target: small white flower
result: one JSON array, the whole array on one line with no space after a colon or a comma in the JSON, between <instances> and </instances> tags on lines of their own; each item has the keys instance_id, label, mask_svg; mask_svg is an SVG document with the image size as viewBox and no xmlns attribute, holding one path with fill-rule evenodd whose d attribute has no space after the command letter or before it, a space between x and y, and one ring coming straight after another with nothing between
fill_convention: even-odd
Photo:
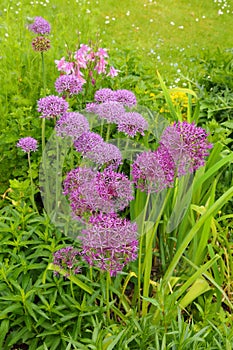
<instances>
[{"instance_id":1,"label":"small white flower","mask_svg":"<svg viewBox=\"0 0 233 350\"><path fill-rule=\"evenodd\" d=\"M176 24L172 21L171 20L170 25L174 26Z\"/></svg>"}]
</instances>

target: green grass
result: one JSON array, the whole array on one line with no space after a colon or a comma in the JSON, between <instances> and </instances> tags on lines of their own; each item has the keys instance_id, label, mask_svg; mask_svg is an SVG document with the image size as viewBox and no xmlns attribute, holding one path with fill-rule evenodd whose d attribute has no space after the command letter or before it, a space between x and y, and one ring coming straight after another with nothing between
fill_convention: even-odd
<instances>
[{"instance_id":1,"label":"green grass","mask_svg":"<svg viewBox=\"0 0 233 350\"><path fill-rule=\"evenodd\" d=\"M174 73L178 69L185 72L190 65L186 60L197 57L203 49L212 52L218 47L223 50L232 48L231 31L232 22L233 4L232 0L223 2L230 6L225 8L223 14L219 16L218 11L224 4L219 5L213 1L207 1L195 0L191 1L181 0L177 1L169 0L158 1L138 0L123 0L115 1L111 0L87 1L83 0L64 2L59 0L55 1L40 2L36 6L36 1L25 0L22 5L17 6L18 2L1 1L1 13L2 21L1 30L3 58L4 63L5 50L18 58L18 48L27 53L30 46L30 34L26 32L25 27L28 18L41 15L51 22L54 36L52 42L53 48L50 54L56 56L65 54L65 43L72 51L79 40L76 32L81 32L81 41L85 42L90 39L95 39L98 32L104 46L108 47L115 56L115 51L131 50L140 53L145 64L149 63L165 74ZM226 13L227 9L231 13Z\"/></svg>"}]
</instances>

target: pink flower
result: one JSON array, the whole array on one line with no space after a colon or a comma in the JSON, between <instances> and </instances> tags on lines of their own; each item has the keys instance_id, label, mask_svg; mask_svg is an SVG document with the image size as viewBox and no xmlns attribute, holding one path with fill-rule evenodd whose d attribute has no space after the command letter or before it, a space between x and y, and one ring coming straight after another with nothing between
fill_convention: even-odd
<instances>
[{"instance_id":1,"label":"pink flower","mask_svg":"<svg viewBox=\"0 0 233 350\"><path fill-rule=\"evenodd\" d=\"M74 70L74 64L73 62L69 62L65 61L65 58L63 57L59 60L55 60L55 63L57 67L58 71L62 71L66 73L67 74L69 74L73 72Z\"/></svg>"},{"instance_id":2,"label":"pink flower","mask_svg":"<svg viewBox=\"0 0 233 350\"><path fill-rule=\"evenodd\" d=\"M119 70L116 69L112 66L111 65L109 73L106 75L111 77L112 77L112 78L118 75Z\"/></svg>"}]
</instances>

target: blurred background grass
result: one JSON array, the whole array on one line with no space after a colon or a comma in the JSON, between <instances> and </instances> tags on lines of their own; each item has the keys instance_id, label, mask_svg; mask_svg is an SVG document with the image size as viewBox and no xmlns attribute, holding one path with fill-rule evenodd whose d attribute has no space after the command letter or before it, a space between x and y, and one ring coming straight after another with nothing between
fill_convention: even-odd
<instances>
[{"instance_id":1,"label":"blurred background grass","mask_svg":"<svg viewBox=\"0 0 233 350\"><path fill-rule=\"evenodd\" d=\"M128 50L134 55L139 55L144 64L152 66L164 75L174 74L179 68L185 74L190 68L196 57L200 56L201 52L214 52L217 47L221 50L233 50L233 45L231 32L233 25L233 0L194 0L190 1L184 0L175 1L171 0L117 0L100 0L96 1L76 0L65 1L61 0L33 1L26 0L22 1L15 1L3 0L0 5L1 25L1 50L2 62L9 52L12 58L19 56L19 46L24 51L31 49L30 44L31 33L27 32L25 25L30 18L37 16L45 17L51 24L53 36L52 41L52 54L57 58L65 54L65 45L73 51L78 42L78 33L81 33L81 42L86 42L90 39L95 40L98 33L104 47L109 48L111 54L121 57L122 51Z\"/></svg>"}]
</instances>

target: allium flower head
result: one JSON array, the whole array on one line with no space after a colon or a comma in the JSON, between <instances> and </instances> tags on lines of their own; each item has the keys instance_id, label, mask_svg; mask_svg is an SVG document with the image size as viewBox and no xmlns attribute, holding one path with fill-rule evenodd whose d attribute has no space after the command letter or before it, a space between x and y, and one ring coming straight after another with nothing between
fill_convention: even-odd
<instances>
[{"instance_id":1,"label":"allium flower head","mask_svg":"<svg viewBox=\"0 0 233 350\"><path fill-rule=\"evenodd\" d=\"M51 26L50 26L49 22L47 22L44 18L40 17L35 17L34 20L34 22L28 26L28 29L36 34L42 35L49 34L51 30Z\"/></svg>"},{"instance_id":2,"label":"allium flower head","mask_svg":"<svg viewBox=\"0 0 233 350\"><path fill-rule=\"evenodd\" d=\"M161 146L155 151L150 151L142 152L136 159L132 165L132 175L133 181L140 190L147 192L159 192L168 187L172 187L174 180L174 171L175 169L173 160L169 153L165 148Z\"/></svg>"},{"instance_id":3,"label":"allium flower head","mask_svg":"<svg viewBox=\"0 0 233 350\"><path fill-rule=\"evenodd\" d=\"M110 203L113 211L123 210L124 208L128 206L129 202L134 199L132 183L125 174L115 172L111 168L107 168L102 172L97 172L96 176L95 187L101 198L105 200Z\"/></svg>"},{"instance_id":4,"label":"allium flower head","mask_svg":"<svg viewBox=\"0 0 233 350\"><path fill-rule=\"evenodd\" d=\"M66 112L66 113L62 115L60 119L57 122L55 127L56 133L59 137L70 136L74 140L78 138L85 132L89 131L89 124L87 119L81 114L77 112Z\"/></svg>"},{"instance_id":5,"label":"allium flower head","mask_svg":"<svg viewBox=\"0 0 233 350\"><path fill-rule=\"evenodd\" d=\"M183 122L179 122L167 127L164 131L162 135L160 140L160 144L164 146L168 151L173 159L176 168L177 176L181 176L186 174L189 172L193 172L200 167L204 165L205 161L205 157L209 154L208 150L213 146L208 142L207 137L208 136L206 132L203 128L197 126L193 123L191 124L185 121Z\"/></svg>"},{"instance_id":6,"label":"allium flower head","mask_svg":"<svg viewBox=\"0 0 233 350\"><path fill-rule=\"evenodd\" d=\"M93 149L85 153L85 157L86 157L99 166L107 166L105 167L111 166L112 169L116 168L121 164L122 160L122 156L120 151L115 145L104 142L100 143L98 143Z\"/></svg>"},{"instance_id":7,"label":"allium flower head","mask_svg":"<svg viewBox=\"0 0 233 350\"><path fill-rule=\"evenodd\" d=\"M104 88L97 90L94 96L95 101L99 102L103 102L114 101L114 91L112 89L108 88Z\"/></svg>"},{"instance_id":8,"label":"allium flower head","mask_svg":"<svg viewBox=\"0 0 233 350\"><path fill-rule=\"evenodd\" d=\"M78 138L74 141L74 146L78 152L82 153L84 156L89 152L93 150L99 144L105 141L103 139L99 134L89 131L88 131L86 132L85 132Z\"/></svg>"},{"instance_id":9,"label":"allium flower head","mask_svg":"<svg viewBox=\"0 0 233 350\"><path fill-rule=\"evenodd\" d=\"M97 267L103 271L108 271L111 276L115 276L118 272L122 271L123 267L132 261L136 260L138 243L137 238L137 228L136 224L124 219L117 217L116 213L106 214L101 213L90 218L87 228L82 230L82 233L80 239L82 243L82 255L84 259L89 265Z\"/></svg>"},{"instance_id":10,"label":"allium flower head","mask_svg":"<svg viewBox=\"0 0 233 350\"><path fill-rule=\"evenodd\" d=\"M87 103L85 108L86 112L91 113L97 114L99 104L95 102L90 102L92 103Z\"/></svg>"},{"instance_id":11,"label":"allium flower head","mask_svg":"<svg viewBox=\"0 0 233 350\"><path fill-rule=\"evenodd\" d=\"M76 76L72 74L66 75L68 74L66 74L58 77L55 82L55 87L57 92L60 93L67 93L69 97L70 96L77 94L79 94L82 90L83 82Z\"/></svg>"},{"instance_id":12,"label":"allium flower head","mask_svg":"<svg viewBox=\"0 0 233 350\"><path fill-rule=\"evenodd\" d=\"M60 249L53 254L53 264L59 267L59 268L67 270L68 267L67 276L68 277L71 273L73 274L77 274L81 272L79 255L80 257L80 252L72 246L68 246L68 247ZM59 273L55 271L55 275L59 275Z\"/></svg>"},{"instance_id":13,"label":"allium flower head","mask_svg":"<svg viewBox=\"0 0 233 350\"><path fill-rule=\"evenodd\" d=\"M21 148L24 152L29 153L31 151L36 151L38 146L37 144L37 140L31 137L25 137L20 139L17 144L17 147Z\"/></svg>"},{"instance_id":14,"label":"allium flower head","mask_svg":"<svg viewBox=\"0 0 233 350\"><path fill-rule=\"evenodd\" d=\"M32 47L34 51L39 52L45 52L49 50L51 46L50 45L50 40L48 38L41 36L37 37L32 40Z\"/></svg>"},{"instance_id":15,"label":"allium flower head","mask_svg":"<svg viewBox=\"0 0 233 350\"><path fill-rule=\"evenodd\" d=\"M121 117L125 112L124 106L121 103L113 101L108 101L110 102L104 102L97 105L95 109L96 113L100 119L105 119L110 123L117 123Z\"/></svg>"},{"instance_id":16,"label":"allium flower head","mask_svg":"<svg viewBox=\"0 0 233 350\"><path fill-rule=\"evenodd\" d=\"M100 212L100 211L106 213L115 212L124 209L134 197L133 196L132 184L126 175L114 172L110 169L105 169L102 173L86 167L80 167L70 171L67 175L64 181L64 194L68 196L72 212L72 216L76 219L83 219L93 214Z\"/></svg>"},{"instance_id":17,"label":"allium flower head","mask_svg":"<svg viewBox=\"0 0 233 350\"><path fill-rule=\"evenodd\" d=\"M69 106L67 101L60 97L52 95L45 97L38 100L38 107L37 111L42 113L41 117L44 118L49 119L59 117L63 115L67 110Z\"/></svg>"},{"instance_id":18,"label":"allium flower head","mask_svg":"<svg viewBox=\"0 0 233 350\"><path fill-rule=\"evenodd\" d=\"M136 106L137 102L136 97L133 92L130 91L125 89L122 89L114 91L114 101L121 103L125 106L130 107L130 108Z\"/></svg>"},{"instance_id":19,"label":"allium flower head","mask_svg":"<svg viewBox=\"0 0 233 350\"><path fill-rule=\"evenodd\" d=\"M124 132L126 134L132 137L133 137L138 133L144 135L144 131L148 129L148 122L144 119L142 115L136 112L125 112L120 118L117 123L118 125L118 131Z\"/></svg>"}]
</instances>

